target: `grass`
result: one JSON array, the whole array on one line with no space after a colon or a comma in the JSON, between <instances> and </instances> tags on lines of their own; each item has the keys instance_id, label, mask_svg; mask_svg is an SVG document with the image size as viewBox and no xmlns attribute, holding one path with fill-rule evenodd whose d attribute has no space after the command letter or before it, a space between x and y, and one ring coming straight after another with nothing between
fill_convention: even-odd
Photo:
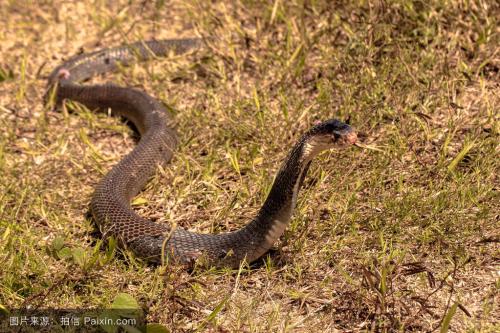
<instances>
[{"instance_id":1,"label":"grass","mask_svg":"<svg viewBox=\"0 0 500 333\"><path fill-rule=\"evenodd\" d=\"M239 1L231 4L191 1L122 2L86 4L56 1L30 2L4 1L0 9L0 233L0 305L4 307L109 307L120 293L132 296L147 312L149 321L160 323L173 332L220 332L403 331L496 332L499 328L498 140L499 124L499 6L493 1L345 1ZM221 232L240 228L250 219L264 199L287 148L316 120L349 117L368 149L357 148L323 153L312 165L290 226L277 246L259 265L236 270L220 269L186 271L178 267L152 267L107 243L103 243L86 213L94 185L135 143L132 133L121 121L68 102L61 112L51 112L42 102L48 72L63 60L76 53L142 39L192 36L197 34L218 36L211 48L190 56L172 57L136 65L95 80L143 88L171 107L182 143L172 163L159 171L133 203L139 214L161 223L170 223L201 232Z\"/></svg>"}]
</instances>

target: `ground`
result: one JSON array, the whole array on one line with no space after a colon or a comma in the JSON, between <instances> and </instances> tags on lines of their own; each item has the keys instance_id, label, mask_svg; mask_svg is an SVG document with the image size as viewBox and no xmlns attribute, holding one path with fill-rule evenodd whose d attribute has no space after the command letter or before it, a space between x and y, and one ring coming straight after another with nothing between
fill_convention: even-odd
<instances>
[{"instance_id":1,"label":"ground","mask_svg":"<svg viewBox=\"0 0 500 333\"><path fill-rule=\"evenodd\" d=\"M404 331L497 332L500 326L499 203L499 4L494 1L236 1L231 3L196 1L0 1L0 252L0 312L19 307L93 308L110 306L117 296L125 293L146 311L148 322L159 323L173 332L375 332ZM195 268L192 272L179 267L149 265L101 238L87 212L94 185L137 143L132 131L122 121L69 102L56 112L43 103L47 75L63 60L81 52L140 40L214 35L209 47L192 54L140 63L94 80L142 88L171 108L182 143L171 164L160 169L134 201L135 210L152 220L202 232L222 232L242 227L259 208L290 145L317 120L349 118L364 147L326 152L313 162L289 229L264 260L239 270Z\"/></svg>"}]
</instances>

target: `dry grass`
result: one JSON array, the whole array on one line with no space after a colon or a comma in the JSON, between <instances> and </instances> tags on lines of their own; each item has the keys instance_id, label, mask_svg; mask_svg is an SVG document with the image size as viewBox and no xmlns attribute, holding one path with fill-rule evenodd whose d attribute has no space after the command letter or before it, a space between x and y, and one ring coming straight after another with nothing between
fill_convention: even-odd
<instances>
[{"instance_id":1,"label":"dry grass","mask_svg":"<svg viewBox=\"0 0 500 333\"><path fill-rule=\"evenodd\" d=\"M132 295L148 312L148 319L177 332L209 331L227 332L445 331L449 319L451 332L493 332L499 330L499 203L498 190L499 78L499 6L493 1L360 1L356 3L331 1L240 1L231 5L201 1L111 2L23 1L1 1L0 10L0 239L0 306L107 307L120 291ZM42 105L46 74L64 59L78 52L143 39L198 35L217 35L213 48L190 56L165 59L137 65L99 79L143 88L173 108L182 144L172 164L159 171L136 201L137 211L161 223L171 223L202 232L218 232L240 228L256 212L287 149L316 119L351 117L351 122L364 136L364 143L380 150L358 149L325 153L313 164L290 228L263 264L237 272L226 270L196 270L190 273L173 267L150 267L123 250L109 257L86 213L93 186L135 143L129 129L117 120L68 102L63 112L51 112Z\"/></svg>"}]
</instances>

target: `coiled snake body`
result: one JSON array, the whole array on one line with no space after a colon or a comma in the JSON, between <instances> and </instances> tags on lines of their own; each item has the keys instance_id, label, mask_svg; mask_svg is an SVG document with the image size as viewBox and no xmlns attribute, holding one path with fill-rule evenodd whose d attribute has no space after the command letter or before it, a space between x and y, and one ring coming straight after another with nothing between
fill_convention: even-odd
<instances>
[{"instance_id":1,"label":"coiled snake body","mask_svg":"<svg viewBox=\"0 0 500 333\"><path fill-rule=\"evenodd\" d=\"M168 112L160 102L142 91L110 84L98 85L82 85L77 83L99 74L114 70L120 65L126 65L135 60L145 60L158 56L164 56L170 52L180 54L203 45L202 39L177 39L171 40L139 42L128 45L75 56L57 67L49 76L49 85L54 87L57 103L67 98L79 102L89 107L111 108L114 114L121 115L133 122L141 136L138 145L111 170L97 185L90 206L93 217L104 235L112 235L139 256L154 262L160 262L163 257L184 263L193 263L198 257L205 257L211 265L236 267L244 260L251 262L263 255L283 233L291 218L299 189L313 157L324 149L347 146L356 142L356 134L349 125L336 120L330 120L316 125L303 135L291 150L276 177L269 195L253 220L238 231L219 234L201 234L178 228L173 230L167 225L155 223L141 217L130 208L130 201L154 173L158 165L166 163L171 159L178 142L177 136L171 126Z\"/></svg>"}]
</instances>

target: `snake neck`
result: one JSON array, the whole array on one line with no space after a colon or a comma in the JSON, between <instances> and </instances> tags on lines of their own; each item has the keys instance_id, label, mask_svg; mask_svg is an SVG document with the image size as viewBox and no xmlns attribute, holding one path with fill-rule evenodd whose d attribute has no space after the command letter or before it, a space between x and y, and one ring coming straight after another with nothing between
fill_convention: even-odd
<instances>
[{"instance_id":1,"label":"snake neck","mask_svg":"<svg viewBox=\"0 0 500 333\"><path fill-rule=\"evenodd\" d=\"M303 158L305 143L302 141L295 145L283 163L276 176L271 189L263 205L259 211L257 217L273 220L289 213L295 206L298 193L303 180L307 171L308 161Z\"/></svg>"},{"instance_id":2,"label":"snake neck","mask_svg":"<svg viewBox=\"0 0 500 333\"><path fill-rule=\"evenodd\" d=\"M261 250L254 254L259 256L266 252L284 232L290 221L296 204L298 194L310 165L312 159L318 152L311 150L307 139L303 138L294 146L285 160L277 174L271 189L263 205L252 222L240 231L263 235L259 243L255 245Z\"/></svg>"}]
</instances>

